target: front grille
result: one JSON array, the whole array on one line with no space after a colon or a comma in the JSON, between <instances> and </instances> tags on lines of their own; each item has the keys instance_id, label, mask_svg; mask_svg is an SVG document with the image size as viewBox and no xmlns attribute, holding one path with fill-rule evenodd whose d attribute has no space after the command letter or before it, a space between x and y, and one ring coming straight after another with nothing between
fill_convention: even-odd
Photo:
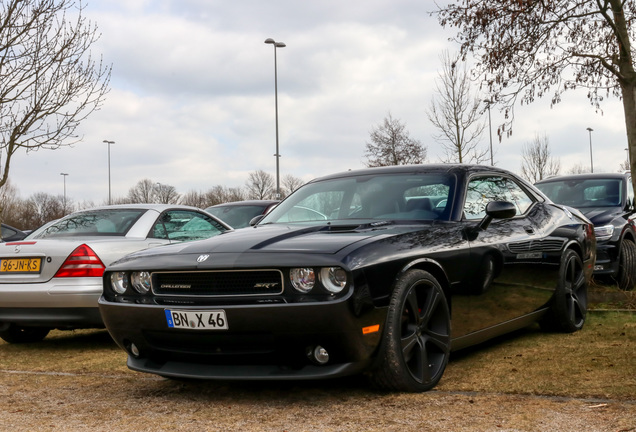
<instances>
[{"instance_id":1,"label":"front grille","mask_svg":"<svg viewBox=\"0 0 636 432\"><path fill-rule=\"evenodd\" d=\"M277 295L282 293L284 288L282 273L278 270L244 270L240 271L208 271L186 272L156 272L152 274L152 290L155 295L178 296L204 296L208 297L223 296Z\"/></svg>"},{"instance_id":2,"label":"front grille","mask_svg":"<svg viewBox=\"0 0 636 432\"><path fill-rule=\"evenodd\" d=\"M512 243L508 245L509 250L514 253L537 252L560 251L564 244L564 239L543 239L541 240L534 240L515 243Z\"/></svg>"}]
</instances>

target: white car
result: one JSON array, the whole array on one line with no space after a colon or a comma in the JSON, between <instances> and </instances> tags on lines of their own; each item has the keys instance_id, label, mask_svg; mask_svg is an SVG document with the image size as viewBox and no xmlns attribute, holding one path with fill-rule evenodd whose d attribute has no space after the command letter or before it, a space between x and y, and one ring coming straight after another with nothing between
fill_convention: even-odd
<instances>
[{"instance_id":1,"label":"white car","mask_svg":"<svg viewBox=\"0 0 636 432\"><path fill-rule=\"evenodd\" d=\"M11 343L39 341L45 337L51 329L100 328L103 324L98 308L98 300L102 292L102 276L106 266L132 252L167 244L208 238L233 229L228 224L197 208L185 206L152 204L106 206L76 212L43 227L21 241L0 243L0 338Z\"/></svg>"}]
</instances>

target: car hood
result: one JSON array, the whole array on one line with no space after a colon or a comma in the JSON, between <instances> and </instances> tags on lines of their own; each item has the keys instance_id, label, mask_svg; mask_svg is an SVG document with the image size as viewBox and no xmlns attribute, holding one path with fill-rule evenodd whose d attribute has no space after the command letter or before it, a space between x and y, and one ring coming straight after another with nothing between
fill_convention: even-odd
<instances>
[{"instance_id":1,"label":"car hood","mask_svg":"<svg viewBox=\"0 0 636 432\"><path fill-rule=\"evenodd\" d=\"M578 208L595 226L600 226L605 225L609 223L615 218L620 216L623 212L621 207L592 207L588 208Z\"/></svg>"},{"instance_id":2,"label":"car hood","mask_svg":"<svg viewBox=\"0 0 636 432\"><path fill-rule=\"evenodd\" d=\"M153 259L153 264L170 266L178 265L179 257L198 255L216 255L214 260L217 265L231 265L242 255L244 263L252 261L245 256L263 253L275 253L286 254L287 258L310 254L333 255L349 247L358 248L369 242L410 232L426 230L426 226L432 224L399 224L378 222L374 224L332 225L299 226L295 225L275 224L259 226L230 231L209 239L182 244L163 246L131 254L113 264L117 267L135 261L134 267L141 266L147 261L143 258ZM192 262L189 257L187 261Z\"/></svg>"}]
</instances>

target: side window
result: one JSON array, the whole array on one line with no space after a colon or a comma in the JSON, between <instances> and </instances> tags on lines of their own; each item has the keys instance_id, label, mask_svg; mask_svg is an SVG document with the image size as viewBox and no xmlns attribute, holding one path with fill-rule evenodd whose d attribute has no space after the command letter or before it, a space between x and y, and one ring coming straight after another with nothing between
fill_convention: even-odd
<instances>
[{"instance_id":1,"label":"side window","mask_svg":"<svg viewBox=\"0 0 636 432\"><path fill-rule=\"evenodd\" d=\"M164 239L168 239L168 237L166 229L162 221L160 220L158 221L157 221L153 227L151 237L154 238Z\"/></svg>"},{"instance_id":2,"label":"side window","mask_svg":"<svg viewBox=\"0 0 636 432\"><path fill-rule=\"evenodd\" d=\"M514 204L518 215L524 214L533 202L532 198L516 183L508 178L497 176L488 176L486 177L478 177L471 180L468 185L464 207L464 218L470 220L482 219L485 215L485 209L487 204L492 201L507 201Z\"/></svg>"},{"instance_id":3,"label":"side window","mask_svg":"<svg viewBox=\"0 0 636 432\"><path fill-rule=\"evenodd\" d=\"M630 176L627 182L627 197L628 201L627 202L631 205L629 206L634 206L634 191L631 178Z\"/></svg>"},{"instance_id":4,"label":"side window","mask_svg":"<svg viewBox=\"0 0 636 432\"><path fill-rule=\"evenodd\" d=\"M16 234L18 232L14 230L7 227L3 227L1 228L2 236L3 238L8 237L10 237Z\"/></svg>"},{"instance_id":5,"label":"side window","mask_svg":"<svg viewBox=\"0 0 636 432\"><path fill-rule=\"evenodd\" d=\"M213 219L201 213L191 211L175 210L164 213L156 223L152 230L152 236L156 238L168 239L172 241L187 241L205 239L216 235L226 230L223 226L219 224Z\"/></svg>"}]
</instances>

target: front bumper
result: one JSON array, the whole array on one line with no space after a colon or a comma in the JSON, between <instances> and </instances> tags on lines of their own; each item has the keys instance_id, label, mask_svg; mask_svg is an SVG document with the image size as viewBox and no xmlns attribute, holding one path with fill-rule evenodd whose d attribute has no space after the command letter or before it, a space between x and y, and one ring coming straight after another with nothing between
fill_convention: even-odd
<instances>
[{"instance_id":1,"label":"front bumper","mask_svg":"<svg viewBox=\"0 0 636 432\"><path fill-rule=\"evenodd\" d=\"M232 305L208 307L215 310L224 309L228 322L229 330L193 330L168 328L164 306L107 302L102 296L99 305L104 322L113 339L129 353L128 366L134 370L166 376L183 378L252 380L313 379L344 376L359 373L369 366L379 344L387 309L372 308L359 316L355 314L347 298L327 302ZM320 365L310 355L317 346L323 347L329 354L329 361ZM170 309L193 310L206 310L199 307L170 307Z\"/></svg>"},{"instance_id":2,"label":"front bumper","mask_svg":"<svg viewBox=\"0 0 636 432\"><path fill-rule=\"evenodd\" d=\"M594 264L594 275L608 275L613 276L618 274L619 268L618 254L619 250L618 246L614 243L607 242L597 243L596 252L596 260Z\"/></svg>"}]
</instances>

